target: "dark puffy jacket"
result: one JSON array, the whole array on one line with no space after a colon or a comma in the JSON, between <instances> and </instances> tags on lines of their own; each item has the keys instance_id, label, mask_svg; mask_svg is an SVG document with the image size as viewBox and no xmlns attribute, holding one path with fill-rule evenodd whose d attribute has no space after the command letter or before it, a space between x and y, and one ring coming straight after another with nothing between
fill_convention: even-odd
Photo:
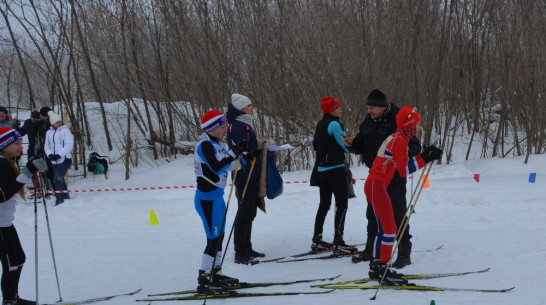
<instances>
[{"instance_id":1,"label":"dark puffy jacket","mask_svg":"<svg viewBox=\"0 0 546 305\"><path fill-rule=\"evenodd\" d=\"M374 122L368 114L359 127L359 133L355 137L352 145L349 149L352 153L362 154L364 163L368 168L372 168L373 163L377 154L379 148L386 138L397 130L396 121L396 115L400 109L397 106L390 102L383 116L375 121ZM409 157L413 157L421 152L421 146L416 136L410 139L408 146L408 153Z\"/></svg>"},{"instance_id":2,"label":"dark puffy jacket","mask_svg":"<svg viewBox=\"0 0 546 305\"><path fill-rule=\"evenodd\" d=\"M240 141L245 140L249 142L248 151L250 152L256 149L258 145L256 133L252 127L240 121L236 120L237 117L246 113L236 109L230 102L226 115L229 125L226 140L230 149ZM251 178L249 181L249 187L256 189L258 188L258 182L261 171L261 158L257 157L255 163ZM237 174L236 182L246 181L251 169L251 162L247 162Z\"/></svg>"},{"instance_id":3,"label":"dark puffy jacket","mask_svg":"<svg viewBox=\"0 0 546 305\"><path fill-rule=\"evenodd\" d=\"M316 152L316 158L319 167L329 167L344 164L345 158L345 152L341 146L337 142L334 137L328 134L328 127L331 122L335 121L339 122L339 118L329 115L324 115L317 125L313 141L313 146ZM344 130L343 125L340 123L342 130Z\"/></svg>"},{"instance_id":4,"label":"dark puffy jacket","mask_svg":"<svg viewBox=\"0 0 546 305\"><path fill-rule=\"evenodd\" d=\"M38 133L38 129L41 128L42 123L41 120L27 119L24 123L22 127L18 130L22 137L23 136L27 135L29 142L27 152L29 158L36 156L40 156L43 151L41 142Z\"/></svg>"}]
</instances>

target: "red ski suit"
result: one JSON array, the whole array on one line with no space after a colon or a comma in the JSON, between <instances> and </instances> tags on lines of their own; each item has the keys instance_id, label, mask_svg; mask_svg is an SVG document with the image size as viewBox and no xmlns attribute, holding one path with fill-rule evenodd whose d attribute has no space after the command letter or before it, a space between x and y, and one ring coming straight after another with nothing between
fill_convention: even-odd
<instances>
[{"instance_id":1,"label":"red ski suit","mask_svg":"<svg viewBox=\"0 0 546 305\"><path fill-rule=\"evenodd\" d=\"M393 247L397 231L394 215L390 198L387 192L387 187L391 180L396 169L401 177L405 177L426 165L420 154L408 160L408 140L399 130L388 137L383 143L379 149L368 177L365 182L364 191L367 198L374 210L378 224L378 230L374 244L373 255L374 258L379 258L381 263L386 263L391 259Z\"/></svg>"}]
</instances>

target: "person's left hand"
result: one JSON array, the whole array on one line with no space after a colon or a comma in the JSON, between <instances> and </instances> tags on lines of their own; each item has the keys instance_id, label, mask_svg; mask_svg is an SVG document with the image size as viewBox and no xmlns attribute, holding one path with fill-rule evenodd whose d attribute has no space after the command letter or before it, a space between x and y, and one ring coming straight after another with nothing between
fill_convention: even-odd
<instances>
[{"instance_id":1,"label":"person's left hand","mask_svg":"<svg viewBox=\"0 0 546 305\"><path fill-rule=\"evenodd\" d=\"M238 143L232 149L233 153L238 157L240 155L249 148L248 147L249 142L245 140L242 140Z\"/></svg>"},{"instance_id":2,"label":"person's left hand","mask_svg":"<svg viewBox=\"0 0 546 305\"><path fill-rule=\"evenodd\" d=\"M262 150L260 150L256 149L244 155L244 157L247 162L253 160L255 158L259 158L262 152Z\"/></svg>"},{"instance_id":3,"label":"person's left hand","mask_svg":"<svg viewBox=\"0 0 546 305\"><path fill-rule=\"evenodd\" d=\"M426 163L432 162L432 161L440 159L443 153L443 150L432 145L432 146L427 147L421 154L421 156Z\"/></svg>"}]
</instances>

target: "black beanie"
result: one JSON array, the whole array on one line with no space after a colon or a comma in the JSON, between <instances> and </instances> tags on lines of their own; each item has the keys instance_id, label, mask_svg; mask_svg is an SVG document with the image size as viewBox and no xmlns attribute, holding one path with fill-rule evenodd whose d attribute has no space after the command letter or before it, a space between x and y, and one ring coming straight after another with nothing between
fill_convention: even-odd
<instances>
[{"instance_id":1,"label":"black beanie","mask_svg":"<svg viewBox=\"0 0 546 305\"><path fill-rule=\"evenodd\" d=\"M374 89L368 96L366 102L367 106L383 107L387 107L388 103L386 97L380 90L376 89Z\"/></svg>"},{"instance_id":2,"label":"black beanie","mask_svg":"<svg viewBox=\"0 0 546 305\"><path fill-rule=\"evenodd\" d=\"M48 116L48 112L51 111L51 108L50 108L46 106L46 107L41 108L40 111L39 111L42 116L46 117Z\"/></svg>"}]
</instances>

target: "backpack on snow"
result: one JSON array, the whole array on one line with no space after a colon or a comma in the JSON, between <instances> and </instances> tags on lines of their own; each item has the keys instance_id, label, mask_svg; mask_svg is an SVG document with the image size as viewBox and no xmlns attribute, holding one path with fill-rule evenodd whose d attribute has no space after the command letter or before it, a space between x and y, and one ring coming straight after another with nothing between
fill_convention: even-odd
<instances>
[{"instance_id":1,"label":"backpack on snow","mask_svg":"<svg viewBox=\"0 0 546 305\"><path fill-rule=\"evenodd\" d=\"M95 152L92 152L89 156L87 166L88 171L93 173L97 175L104 174L107 179L108 162L105 158L105 156L102 156Z\"/></svg>"}]
</instances>

